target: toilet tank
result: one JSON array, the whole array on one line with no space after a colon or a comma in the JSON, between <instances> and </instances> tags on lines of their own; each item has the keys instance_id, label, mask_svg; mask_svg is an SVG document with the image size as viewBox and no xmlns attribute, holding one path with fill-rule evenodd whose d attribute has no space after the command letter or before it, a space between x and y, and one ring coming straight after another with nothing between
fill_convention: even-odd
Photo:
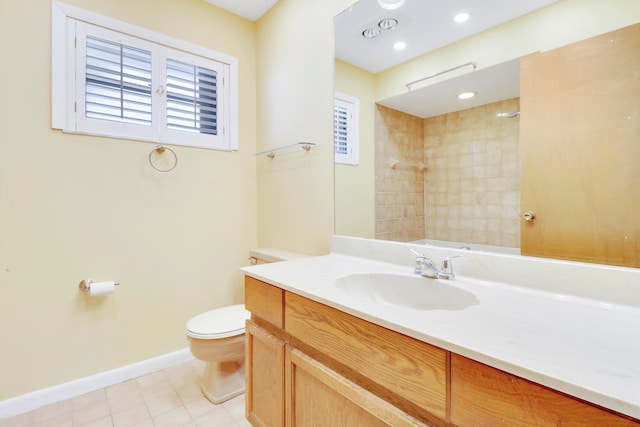
<instances>
[{"instance_id":1,"label":"toilet tank","mask_svg":"<svg viewBox=\"0 0 640 427\"><path fill-rule=\"evenodd\" d=\"M306 257L309 255L273 248L258 248L249 250L249 261L251 265L262 264L283 261L291 260L293 259Z\"/></svg>"}]
</instances>

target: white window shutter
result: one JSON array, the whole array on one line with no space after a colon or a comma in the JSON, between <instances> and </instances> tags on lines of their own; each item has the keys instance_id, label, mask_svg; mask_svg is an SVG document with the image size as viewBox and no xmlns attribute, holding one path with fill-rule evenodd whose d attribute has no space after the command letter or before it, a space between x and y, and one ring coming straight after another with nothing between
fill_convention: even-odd
<instances>
[{"instance_id":1,"label":"white window shutter","mask_svg":"<svg viewBox=\"0 0 640 427\"><path fill-rule=\"evenodd\" d=\"M83 133L94 134L106 136L135 138L145 140L152 140L155 136L152 126L152 79L151 66L153 45L143 40L79 21L76 28L76 50L77 68L75 89L76 117L76 131Z\"/></svg>"},{"instance_id":2,"label":"white window shutter","mask_svg":"<svg viewBox=\"0 0 640 427\"><path fill-rule=\"evenodd\" d=\"M342 105L335 104L334 109L334 153L340 155L345 155L349 153L349 140L348 136L350 111Z\"/></svg>"},{"instance_id":3,"label":"white window shutter","mask_svg":"<svg viewBox=\"0 0 640 427\"><path fill-rule=\"evenodd\" d=\"M359 138L358 134L359 120L358 116L359 100L350 96L336 93L334 101L334 157L336 163L355 165L359 164Z\"/></svg>"},{"instance_id":4,"label":"white window shutter","mask_svg":"<svg viewBox=\"0 0 640 427\"><path fill-rule=\"evenodd\" d=\"M222 130L227 116L229 92L224 83L225 69L221 63L184 52L171 49L166 49L161 60L163 64L163 85L166 91L164 95L166 102L163 106L162 117L159 118L160 128L160 139L169 143L178 138L187 145L205 148L213 148L225 150L232 149L228 138Z\"/></svg>"},{"instance_id":5,"label":"white window shutter","mask_svg":"<svg viewBox=\"0 0 640 427\"><path fill-rule=\"evenodd\" d=\"M217 71L171 59L167 59L167 85L166 90L167 102L166 111L168 128L202 133L214 135L218 135L217 110Z\"/></svg>"},{"instance_id":6,"label":"white window shutter","mask_svg":"<svg viewBox=\"0 0 640 427\"><path fill-rule=\"evenodd\" d=\"M52 8L52 128L68 132L116 138L230 151L238 149L238 62L237 58L68 5L53 0Z\"/></svg>"},{"instance_id":7,"label":"white window shutter","mask_svg":"<svg viewBox=\"0 0 640 427\"><path fill-rule=\"evenodd\" d=\"M152 121L151 100L151 52L122 44L87 35L86 40L85 88L85 113L87 117L125 122L150 126Z\"/></svg>"}]
</instances>

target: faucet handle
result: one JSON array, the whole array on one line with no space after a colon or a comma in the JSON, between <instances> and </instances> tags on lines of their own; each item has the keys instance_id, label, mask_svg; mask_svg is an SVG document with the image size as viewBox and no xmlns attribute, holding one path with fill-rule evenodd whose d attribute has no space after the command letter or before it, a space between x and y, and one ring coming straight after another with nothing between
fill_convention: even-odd
<instances>
[{"instance_id":1,"label":"faucet handle","mask_svg":"<svg viewBox=\"0 0 640 427\"><path fill-rule=\"evenodd\" d=\"M427 260L429 260L429 258L425 255L417 251L410 248L407 248L405 249L415 255L417 264L418 263L423 263Z\"/></svg>"},{"instance_id":2,"label":"faucet handle","mask_svg":"<svg viewBox=\"0 0 640 427\"><path fill-rule=\"evenodd\" d=\"M419 252L414 250L410 248L405 248L406 250L410 252L416 256L416 268L412 271L416 274L422 274L422 269L424 266L424 262L425 256Z\"/></svg>"},{"instance_id":3,"label":"faucet handle","mask_svg":"<svg viewBox=\"0 0 640 427\"><path fill-rule=\"evenodd\" d=\"M453 261L451 261L455 258L466 258L466 256L464 255L451 255L453 256L444 257L441 263L441 271L444 275L448 275L450 279L454 279L455 277L453 270Z\"/></svg>"},{"instance_id":4,"label":"faucet handle","mask_svg":"<svg viewBox=\"0 0 640 427\"><path fill-rule=\"evenodd\" d=\"M407 247L405 249L413 254L417 257L425 257L425 255L420 253L413 249Z\"/></svg>"},{"instance_id":5,"label":"faucet handle","mask_svg":"<svg viewBox=\"0 0 640 427\"><path fill-rule=\"evenodd\" d=\"M425 255L410 248L406 248L407 250L408 251L415 255L415 261L416 263L414 271L415 274L422 274L424 267L428 260L429 261L430 261Z\"/></svg>"}]
</instances>

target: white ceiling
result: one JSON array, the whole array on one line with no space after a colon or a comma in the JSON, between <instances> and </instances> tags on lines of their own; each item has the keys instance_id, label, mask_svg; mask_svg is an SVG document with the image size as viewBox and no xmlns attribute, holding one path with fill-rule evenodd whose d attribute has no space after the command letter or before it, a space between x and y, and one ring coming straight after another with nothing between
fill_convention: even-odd
<instances>
[{"instance_id":1,"label":"white ceiling","mask_svg":"<svg viewBox=\"0 0 640 427\"><path fill-rule=\"evenodd\" d=\"M372 73L377 73L414 58L435 50L553 3L559 0L406 0L405 6L395 10L385 10L378 5L376 0L360 0L335 18L335 57ZM516 60L487 68L478 63L479 69L439 83L426 86L379 102L384 105L420 117L428 117L477 106L519 96L519 62ZM214 5L251 20L256 21L275 4L278 0L204 0ZM400 23L395 29L385 32L373 39L366 39L361 35L365 29L376 26L382 18L396 18ZM461 104L455 95L465 90L472 90L478 93L476 97ZM461 12L469 13L471 17L466 23L456 24L452 17ZM397 41L407 42L407 48L402 51L394 51L393 44Z\"/></svg>"},{"instance_id":2,"label":"white ceiling","mask_svg":"<svg viewBox=\"0 0 640 427\"><path fill-rule=\"evenodd\" d=\"M279 0L205 0L205 1L235 14L246 18L252 21L256 21L274 5Z\"/></svg>"},{"instance_id":3,"label":"white ceiling","mask_svg":"<svg viewBox=\"0 0 640 427\"><path fill-rule=\"evenodd\" d=\"M508 21L555 2L556 0L408 0L405 5L395 10L385 10L378 5L376 0L360 0L335 18L335 50L337 58L373 73L377 73L416 57L453 43L480 32ZM375 27L382 18L396 18L400 23L395 29L384 32L374 39L365 39L361 32L370 27ZM460 24L453 22L454 16L463 11L471 15L467 22ZM402 51L394 51L393 44L398 41L407 42L407 48Z\"/></svg>"},{"instance_id":4,"label":"white ceiling","mask_svg":"<svg viewBox=\"0 0 640 427\"><path fill-rule=\"evenodd\" d=\"M452 78L384 100L378 101L381 105L419 117L426 118L471 108L507 99L519 97L519 60L517 59L490 67L471 72ZM469 91L476 92L476 96L471 99L459 100L457 94Z\"/></svg>"},{"instance_id":5,"label":"white ceiling","mask_svg":"<svg viewBox=\"0 0 640 427\"><path fill-rule=\"evenodd\" d=\"M378 5L376 0L361 0L335 18L335 50L337 58L373 73L377 73L521 16L557 1L551 0L407 0L405 5L395 10L385 10ZM475 72L470 66L463 69L465 73L457 72L458 76L416 89L388 99L377 101L382 105L423 118L430 117L479 106L519 96L519 62L518 59L486 68L479 64ZM383 18L395 18L400 22L395 29L383 32L377 38L367 39L361 35L365 29L376 26ZM464 23L455 23L453 17L462 12L470 14L470 19ZM462 101L456 95L466 91L476 92L476 97ZM393 50L393 43L404 40L408 47L402 51ZM432 70L424 75L440 72L445 70ZM471 51L469 61L474 61ZM451 67L460 65L451 63Z\"/></svg>"}]
</instances>

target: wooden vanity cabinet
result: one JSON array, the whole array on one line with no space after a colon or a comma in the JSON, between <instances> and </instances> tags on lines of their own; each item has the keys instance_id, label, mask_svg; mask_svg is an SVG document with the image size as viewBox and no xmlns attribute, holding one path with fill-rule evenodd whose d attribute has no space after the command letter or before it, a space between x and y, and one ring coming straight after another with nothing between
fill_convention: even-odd
<instances>
[{"instance_id":1,"label":"wooden vanity cabinet","mask_svg":"<svg viewBox=\"0 0 640 427\"><path fill-rule=\"evenodd\" d=\"M246 327L246 416L253 426L280 427L298 427L322 425L339 427L426 426L491 427L501 425L512 427L527 426L575 426L640 427L640 421L614 413L543 386L360 319L338 310L246 276L245 285L245 306L253 314Z\"/></svg>"},{"instance_id":2,"label":"wooden vanity cabinet","mask_svg":"<svg viewBox=\"0 0 640 427\"><path fill-rule=\"evenodd\" d=\"M366 427L388 426L392 427L438 425L434 423L428 424L407 413L389 401L393 393L387 389L395 389L410 397L420 390L427 391L430 380L423 386L417 383L428 376L417 376L425 359L422 353L419 358L408 357L396 346L404 344L398 340L401 335L363 321L357 322L354 330L340 332L344 335L353 332L352 345L336 344L339 323L332 322L322 333L324 321L330 318L348 320L345 326L357 319L323 305L287 292L246 276L245 283L245 305L253 315L246 325L246 416L253 426L279 427L284 426L299 427L321 425L333 426ZM437 392L427 392L427 400L434 396L438 403L426 406L437 408L444 408L446 384L446 352L438 349ZM373 337L383 347L375 348L360 335ZM362 381L361 369L370 373L372 378ZM338 352L339 369L333 357ZM383 382L387 387L379 386L376 382ZM291 324L295 335L286 326ZM407 353L413 351L410 347L403 350ZM304 316L314 316L318 322ZM434 363L427 358L428 367ZM305 343L303 339L308 339L312 345ZM382 336L379 330L387 331ZM425 401L425 397L420 396L420 401ZM397 369L406 370L398 374Z\"/></svg>"}]
</instances>

